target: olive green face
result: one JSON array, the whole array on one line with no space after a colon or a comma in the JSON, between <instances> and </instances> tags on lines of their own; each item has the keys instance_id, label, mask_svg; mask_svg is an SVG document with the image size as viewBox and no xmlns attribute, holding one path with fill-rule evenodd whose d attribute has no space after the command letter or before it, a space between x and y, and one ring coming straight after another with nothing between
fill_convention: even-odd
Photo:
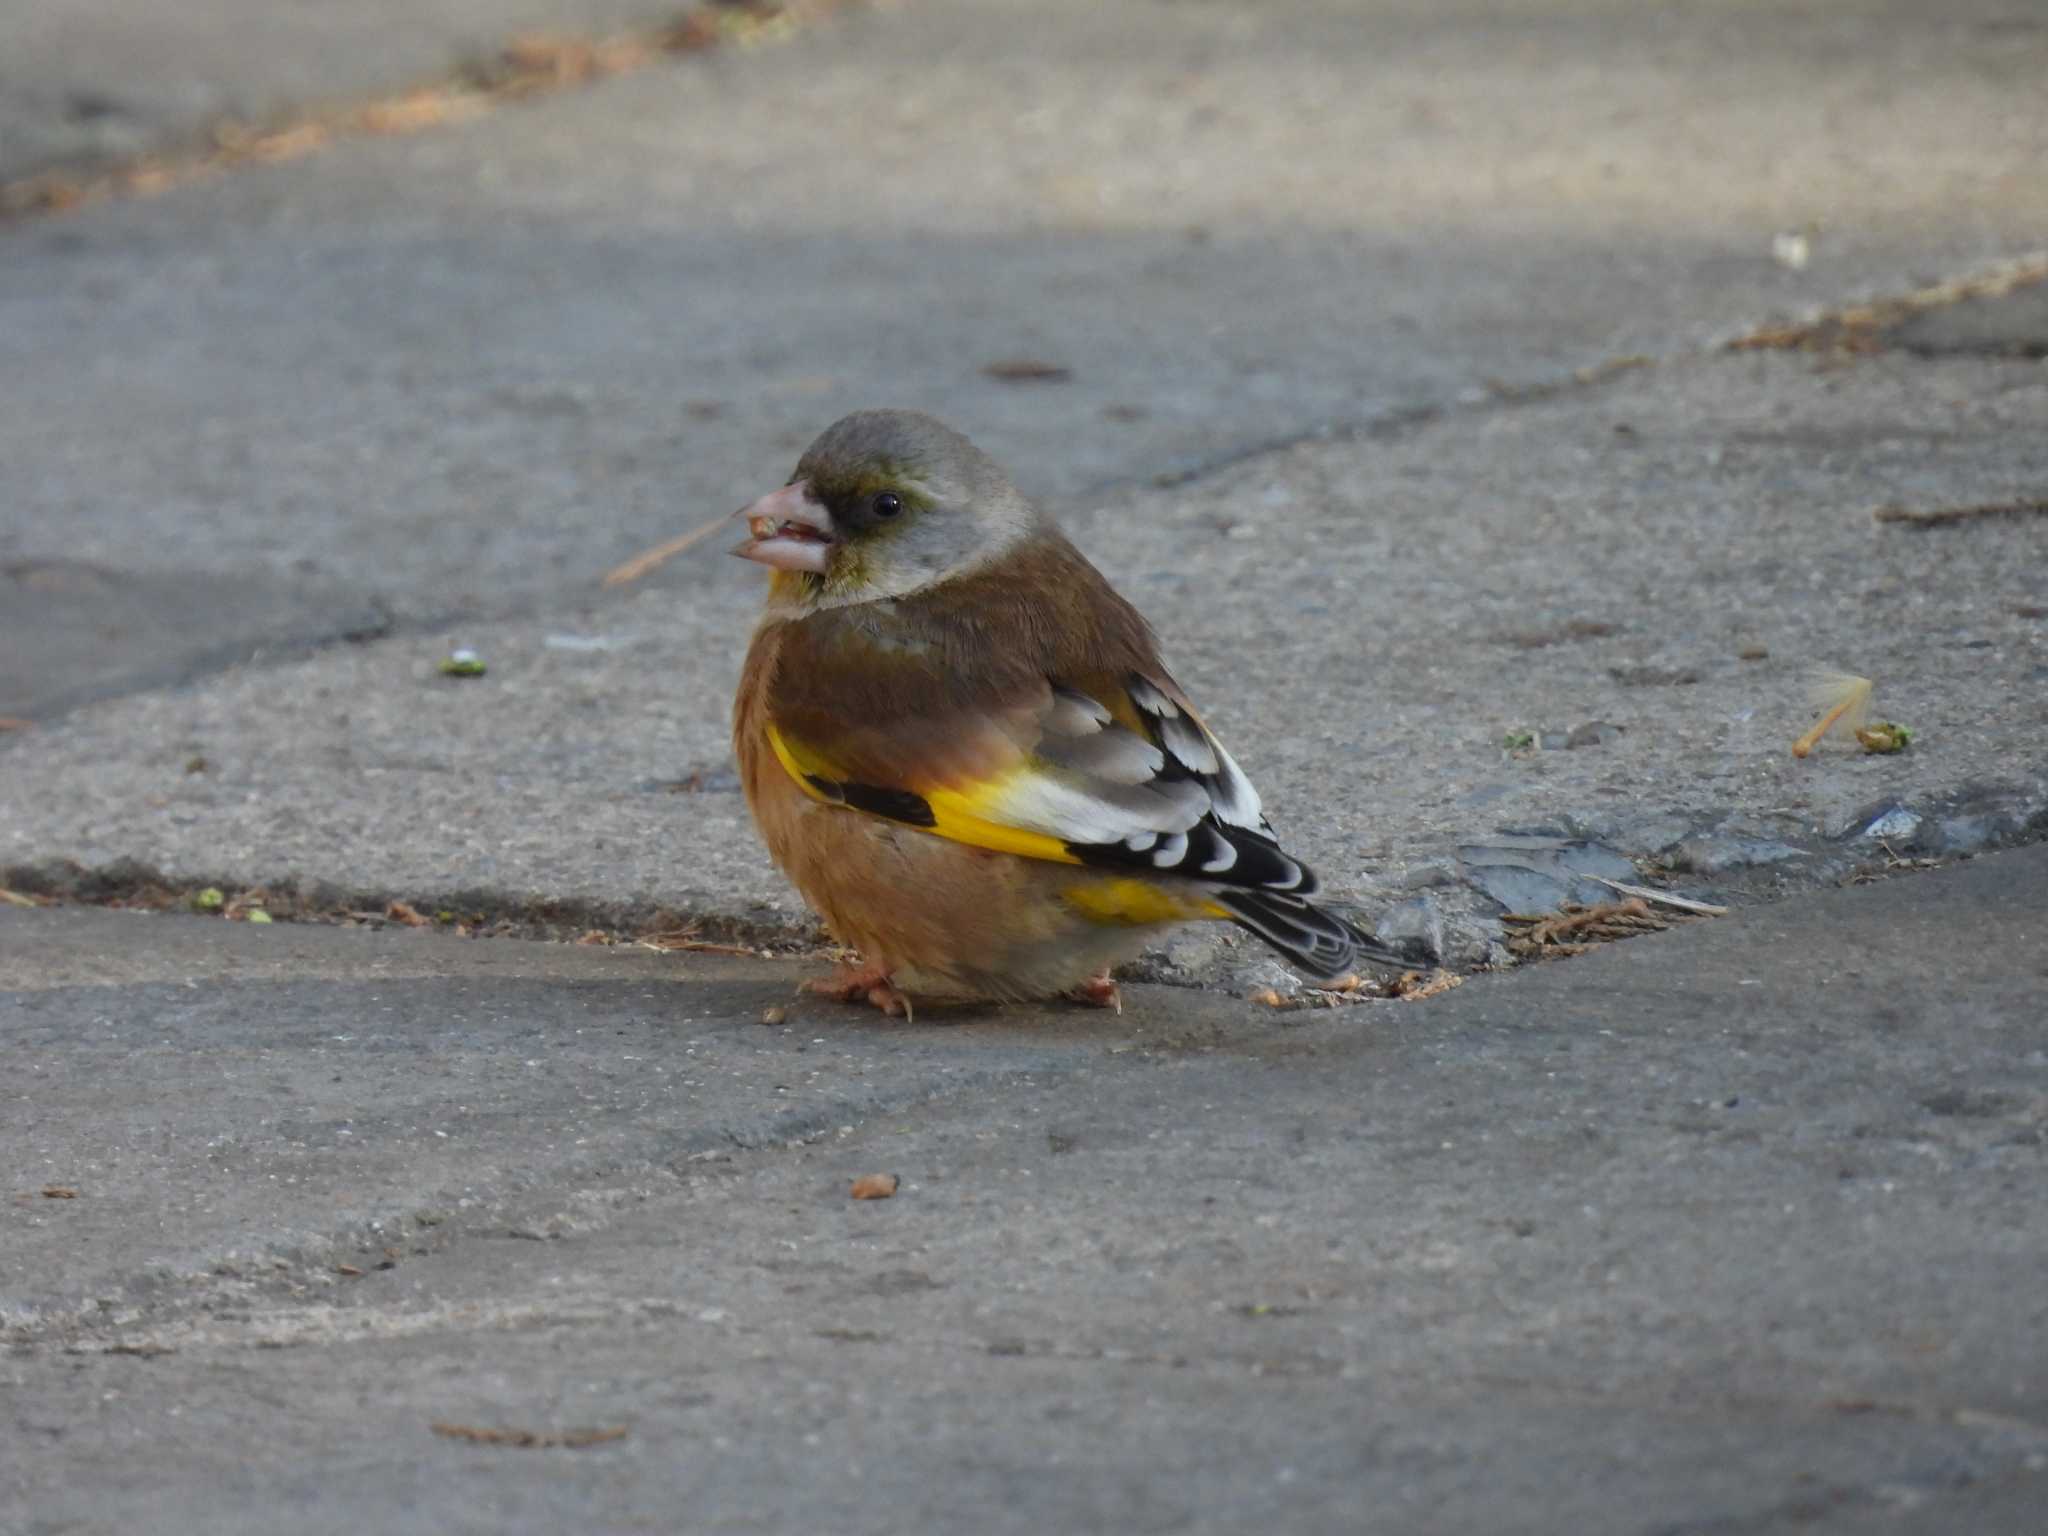
<instances>
[{"instance_id":1,"label":"olive green face","mask_svg":"<svg viewBox=\"0 0 2048 1536\"><path fill-rule=\"evenodd\" d=\"M804 572L802 588L814 602L837 603L900 597L981 562L1025 532L1034 515L999 470L967 440L932 419L909 411L858 411L831 426L804 453L788 483L804 483L808 498L828 514L833 547L821 571Z\"/></svg>"},{"instance_id":2,"label":"olive green face","mask_svg":"<svg viewBox=\"0 0 2048 1536\"><path fill-rule=\"evenodd\" d=\"M876 464L835 480L812 481L813 492L827 509L840 536L848 541L900 531L929 508L929 501L899 465Z\"/></svg>"}]
</instances>

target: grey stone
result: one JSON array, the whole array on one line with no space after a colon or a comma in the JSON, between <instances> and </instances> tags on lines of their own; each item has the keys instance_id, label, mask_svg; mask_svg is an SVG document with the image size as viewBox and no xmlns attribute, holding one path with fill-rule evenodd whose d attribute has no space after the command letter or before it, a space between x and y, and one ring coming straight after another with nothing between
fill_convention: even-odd
<instances>
[{"instance_id":1,"label":"grey stone","mask_svg":"<svg viewBox=\"0 0 2048 1536\"><path fill-rule=\"evenodd\" d=\"M1553 911L1567 902L1593 904L1609 899L1613 892L1589 877L1629 881L1639 873L1631 859L1615 850L1587 841L1537 837L1506 838L1490 844L1468 844L1458 849L1463 878L1509 913L1541 913Z\"/></svg>"},{"instance_id":2,"label":"grey stone","mask_svg":"<svg viewBox=\"0 0 2048 1536\"><path fill-rule=\"evenodd\" d=\"M1418 943L1427 953L1440 957L1446 953L1442 916L1434 899L1427 894L1400 902L1386 909L1380 916L1374 929L1375 937L1391 944Z\"/></svg>"},{"instance_id":3,"label":"grey stone","mask_svg":"<svg viewBox=\"0 0 2048 1536\"><path fill-rule=\"evenodd\" d=\"M1677 872L1711 875L1784 863L1809 858L1808 851L1771 838L1726 834L1686 838L1667 853L1665 863Z\"/></svg>"}]
</instances>

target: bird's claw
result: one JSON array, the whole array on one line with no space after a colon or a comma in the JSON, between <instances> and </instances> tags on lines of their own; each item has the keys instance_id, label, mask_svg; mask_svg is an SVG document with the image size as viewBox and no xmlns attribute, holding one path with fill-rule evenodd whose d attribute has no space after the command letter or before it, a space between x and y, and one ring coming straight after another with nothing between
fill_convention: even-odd
<instances>
[{"instance_id":1,"label":"bird's claw","mask_svg":"<svg viewBox=\"0 0 2048 1536\"><path fill-rule=\"evenodd\" d=\"M1074 1001L1088 1006L1111 1009L1120 1016L1122 1012L1121 995L1117 984L1105 971L1082 983L1069 994Z\"/></svg>"},{"instance_id":2,"label":"bird's claw","mask_svg":"<svg viewBox=\"0 0 2048 1536\"><path fill-rule=\"evenodd\" d=\"M865 1003L874 1007L886 1016L903 1018L908 1022L915 1022L909 997L893 986L886 972L871 966L840 966L831 977L805 981L800 990L848 1003Z\"/></svg>"}]
</instances>

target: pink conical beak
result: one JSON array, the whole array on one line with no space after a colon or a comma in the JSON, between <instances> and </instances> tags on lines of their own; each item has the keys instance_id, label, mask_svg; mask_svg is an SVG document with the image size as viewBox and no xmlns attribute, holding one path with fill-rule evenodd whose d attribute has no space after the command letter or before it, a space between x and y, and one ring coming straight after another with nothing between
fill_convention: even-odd
<instances>
[{"instance_id":1,"label":"pink conical beak","mask_svg":"<svg viewBox=\"0 0 2048 1536\"><path fill-rule=\"evenodd\" d=\"M824 573L839 539L827 509L811 498L808 481L796 481L764 496L734 515L748 523L751 537L732 550L733 554L781 570Z\"/></svg>"}]
</instances>

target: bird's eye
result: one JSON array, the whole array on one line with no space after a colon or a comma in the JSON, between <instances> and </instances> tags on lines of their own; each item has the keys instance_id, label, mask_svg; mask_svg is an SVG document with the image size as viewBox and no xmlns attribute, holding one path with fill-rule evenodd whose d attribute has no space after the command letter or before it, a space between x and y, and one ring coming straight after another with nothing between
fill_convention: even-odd
<instances>
[{"instance_id":1,"label":"bird's eye","mask_svg":"<svg viewBox=\"0 0 2048 1536\"><path fill-rule=\"evenodd\" d=\"M902 509L902 504L899 496L891 492L883 492L876 495L871 504L872 513L878 519L886 520L897 516Z\"/></svg>"}]
</instances>

